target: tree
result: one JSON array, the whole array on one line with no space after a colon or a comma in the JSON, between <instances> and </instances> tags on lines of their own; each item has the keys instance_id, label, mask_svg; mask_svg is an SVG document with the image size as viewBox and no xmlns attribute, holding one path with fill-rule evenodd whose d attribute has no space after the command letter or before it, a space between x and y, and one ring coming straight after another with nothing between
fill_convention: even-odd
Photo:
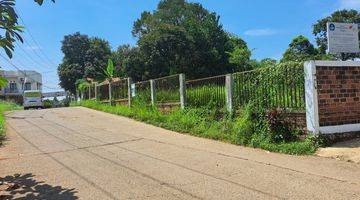
<instances>
[{"instance_id":1,"label":"tree","mask_svg":"<svg viewBox=\"0 0 360 200\"><path fill-rule=\"evenodd\" d=\"M76 87L76 89L79 93L80 91L81 99L84 99L84 94L89 87L90 87L90 83L87 80L83 79L78 79L78 81L77 79L75 83Z\"/></svg>"},{"instance_id":2,"label":"tree","mask_svg":"<svg viewBox=\"0 0 360 200\"><path fill-rule=\"evenodd\" d=\"M21 35L23 31L24 27L20 26L18 23L18 16L14 8L16 1L17 0L1 0L0 3L0 27L3 31L0 35L0 46L4 49L6 53L9 58L12 58L12 53L14 50L14 42L17 40L21 41L19 42L23 42ZM43 5L43 0L35 0L39 5ZM55 2L55 0L50 1Z\"/></svg>"},{"instance_id":3,"label":"tree","mask_svg":"<svg viewBox=\"0 0 360 200\"><path fill-rule=\"evenodd\" d=\"M61 49L64 54L63 62L59 65L58 69L58 73L60 81L60 86L69 91L73 93L77 92L76 91L75 82L79 79L87 78L91 78L97 80L103 80L105 77L103 72L106 68L107 59L109 59L111 55L111 51L110 46L108 42L102 39L98 38L90 38L86 35L83 35L78 32L77 33L70 35L65 36L63 41Z\"/></svg>"},{"instance_id":4,"label":"tree","mask_svg":"<svg viewBox=\"0 0 360 200\"><path fill-rule=\"evenodd\" d=\"M60 82L60 86L66 90L69 91L74 94L76 93L76 86L75 84L77 80L84 78L84 67L78 64L73 64L65 62L64 62L58 66L58 74Z\"/></svg>"},{"instance_id":5,"label":"tree","mask_svg":"<svg viewBox=\"0 0 360 200\"><path fill-rule=\"evenodd\" d=\"M251 52L248 48L246 42L240 38L234 35L229 35L229 41L230 49L232 49L232 51L231 52L227 52L229 56L229 63L233 65L234 65L233 70L234 71L244 71L252 69L252 67L250 63Z\"/></svg>"},{"instance_id":6,"label":"tree","mask_svg":"<svg viewBox=\"0 0 360 200\"><path fill-rule=\"evenodd\" d=\"M327 28L326 26L327 22L336 22L351 23L355 23L359 24L360 22L360 14L358 11L354 10L340 10L333 13L329 16L322 19L318 20L316 24L313 25L313 34L315 35L317 44L319 48L321 54L325 54L326 53L327 45ZM344 60L348 59L359 58L360 54L354 54L356 53L351 54L347 53L343 55ZM360 34L359 32L359 36L360 38Z\"/></svg>"},{"instance_id":7,"label":"tree","mask_svg":"<svg viewBox=\"0 0 360 200\"><path fill-rule=\"evenodd\" d=\"M281 61L296 61L300 62L308 60L315 59L318 54L318 52L316 48L310 42L307 38L301 35L296 37L295 37L289 45L289 47L285 52Z\"/></svg>"},{"instance_id":8,"label":"tree","mask_svg":"<svg viewBox=\"0 0 360 200\"><path fill-rule=\"evenodd\" d=\"M60 81L60 86L65 89L75 94L76 90L75 83L78 79L84 78L85 71L86 57L86 53L90 48L90 38L86 35L81 35L78 31L76 34L70 35L65 36L63 42L62 40L62 45L61 49L64 54L63 62L59 65L58 69L58 73Z\"/></svg>"},{"instance_id":9,"label":"tree","mask_svg":"<svg viewBox=\"0 0 360 200\"><path fill-rule=\"evenodd\" d=\"M219 21L219 17L215 12L210 12L204 8L198 3L190 3L184 0L161 0L155 12L143 12L140 18L134 24L132 32L134 36L138 38L138 46L139 50L137 50L144 60L143 70L145 74L145 78L151 78L178 73L186 73L189 78L202 77L227 73L233 71L235 66L229 63L229 54L226 52L232 52L234 50L230 44L230 37L224 30Z\"/></svg>"},{"instance_id":10,"label":"tree","mask_svg":"<svg viewBox=\"0 0 360 200\"><path fill-rule=\"evenodd\" d=\"M115 67L115 76L119 77L123 77L127 75L125 68L127 67L125 67L132 51L133 51L133 49L130 45L126 44L127 45L123 45L119 46L117 50L113 52L112 51L111 59L113 60Z\"/></svg>"},{"instance_id":11,"label":"tree","mask_svg":"<svg viewBox=\"0 0 360 200\"><path fill-rule=\"evenodd\" d=\"M85 72L84 76L87 77L92 78L96 80L102 80L105 78L103 72L106 68L106 66L107 60L111 57L112 51L111 53L111 48L108 42L108 41L96 37L90 39L90 48L86 51L85 56Z\"/></svg>"}]
</instances>

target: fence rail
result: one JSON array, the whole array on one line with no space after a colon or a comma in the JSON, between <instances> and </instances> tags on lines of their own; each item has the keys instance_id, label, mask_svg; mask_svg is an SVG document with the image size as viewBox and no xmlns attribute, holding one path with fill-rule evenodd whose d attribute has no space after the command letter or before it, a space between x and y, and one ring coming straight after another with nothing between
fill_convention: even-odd
<instances>
[{"instance_id":1,"label":"fence rail","mask_svg":"<svg viewBox=\"0 0 360 200\"><path fill-rule=\"evenodd\" d=\"M180 95L179 90L180 92L179 74L174 75L152 80L154 81L154 86L156 93L155 92L156 98L156 104L167 103L179 103L180 101Z\"/></svg>"},{"instance_id":2,"label":"fence rail","mask_svg":"<svg viewBox=\"0 0 360 200\"><path fill-rule=\"evenodd\" d=\"M184 81L185 77L179 74L135 83L130 87L129 79L121 79L112 83L111 97L115 101L128 101L130 105L131 98L148 104L160 105L173 104L179 104L183 107L186 105L192 107L210 106L221 107L227 106L228 110L238 109L250 102L259 103L269 108L276 107L287 108L300 111L305 109L305 101L304 74L303 67L298 65L284 65L273 67L263 68L249 71L198 79L194 80ZM109 102L109 83L105 83L89 88L89 92L83 94L85 99L93 99L97 93L96 99L105 102Z\"/></svg>"},{"instance_id":3,"label":"fence rail","mask_svg":"<svg viewBox=\"0 0 360 200\"><path fill-rule=\"evenodd\" d=\"M103 84L99 84L97 87L98 91L97 93L98 95L98 99L101 101L109 101L109 85L104 83Z\"/></svg>"},{"instance_id":4,"label":"fence rail","mask_svg":"<svg viewBox=\"0 0 360 200\"><path fill-rule=\"evenodd\" d=\"M281 70L274 68L266 68L240 73L233 74L234 82L234 91L233 100L235 107L240 107L251 101L255 103L261 103L267 107L275 107L288 108L297 110L301 110L305 108L304 85L304 75L302 67L293 66L289 67L285 67Z\"/></svg>"},{"instance_id":5,"label":"fence rail","mask_svg":"<svg viewBox=\"0 0 360 200\"><path fill-rule=\"evenodd\" d=\"M149 105L151 104L151 86L150 81L141 81L143 82L138 82L133 85L136 86L132 89L136 90L132 92L135 94L134 99L136 101L142 102Z\"/></svg>"},{"instance_id":6,"label":"fence rail","mask_svg":"<svg viewBox=\"0 0 360 200\"><path fill-rule=\"evenodd\" d=\"M126 79L121 79L117 81L111 83L112 91L112 98L114 101L118 101L127 100L129 98L128 95L128 88L130 83L128 78L124 78Z\"/></svg>"},{"instance_id":7,"label":"fence rail","mask_svg":"<svg viewBox=\"0 0 360 200\"><path fill-rule=\"evenodd\" d=\"M186 84L186 93L187 103L189 106L196 107L210 105L214 106L221 107L225 106L226 102L225 93L225 82L226 76L224 75L220 75L222 76L218 76L212 77L199 79L187 81Z\"/></svg>"}]
</instances>

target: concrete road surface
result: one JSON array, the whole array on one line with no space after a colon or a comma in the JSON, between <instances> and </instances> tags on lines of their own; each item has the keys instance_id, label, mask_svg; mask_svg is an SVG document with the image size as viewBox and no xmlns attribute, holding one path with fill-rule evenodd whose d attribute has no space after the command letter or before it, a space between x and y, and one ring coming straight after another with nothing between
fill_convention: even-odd
<instances>
[{"instance_id":1,"label":"concrete road surface","mask_svg":"<svg viewBox=\"0 0 360 200\"><path fill-rule=\"evenodd\" d=\"M21 197L29 199L186 199L360 199L360 165L313 156L301 157L277 154L194 137L169 131L129 119L83 108L63 108L59 109L28 111L18 111L8 114L7 119L8 140L0 150L0 187L2 199L15 199Z\"/></svg>"}]
</instances>

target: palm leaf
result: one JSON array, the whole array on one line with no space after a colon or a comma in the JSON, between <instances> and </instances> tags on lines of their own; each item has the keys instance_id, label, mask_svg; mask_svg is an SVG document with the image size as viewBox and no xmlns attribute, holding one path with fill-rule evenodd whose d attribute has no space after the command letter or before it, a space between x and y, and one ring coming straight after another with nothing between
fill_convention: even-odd
<instances>
[{"instance_id":1,"label":"palm leaf","mask_svg":"<svg viewBox=\"0 0 360 200\"><path fill-rule=\"evenodd\" d=\"M6 78L2 77L0 77L0 87L6 87L8 83L8 80Z\"/></svg>"}]
</instances>

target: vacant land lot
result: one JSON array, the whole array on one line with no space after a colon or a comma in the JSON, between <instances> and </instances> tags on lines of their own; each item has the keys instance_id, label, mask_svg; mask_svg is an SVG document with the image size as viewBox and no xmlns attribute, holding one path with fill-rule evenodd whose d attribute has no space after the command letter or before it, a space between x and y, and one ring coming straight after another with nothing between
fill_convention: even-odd
<instances>
[{"instance_id":1,"label":"vacant land lot","mask_svg":"<svg viewBox=\"0 0 360 200\"><path fill-rule=\"evenodd\" d=\"M303 157L275 154L176 133L125 118L83 108L71 108L31 111L17 111L7 115L8 140L0 150L0 180L13 187L8 191L1 191L0 194L8 198L26 196L30 198L36 196L41 199L203 199L286 199L290 198L303 199L360 199L360 166L357 164L310 156Z\"/></svg>"}]
</instances>

